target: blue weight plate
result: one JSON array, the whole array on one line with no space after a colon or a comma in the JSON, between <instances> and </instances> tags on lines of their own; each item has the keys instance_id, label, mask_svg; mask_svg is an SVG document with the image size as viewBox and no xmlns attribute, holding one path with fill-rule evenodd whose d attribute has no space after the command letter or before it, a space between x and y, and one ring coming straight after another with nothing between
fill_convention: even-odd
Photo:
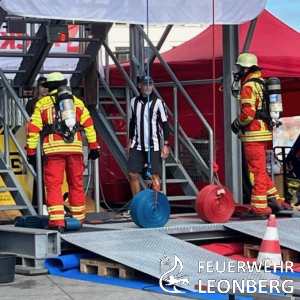
<instances>
[{"instance_id":1,"label":"blue weight plate","mask_svg":"<svg viewBox=\"0 0 300 300\"><path fill-rule=\"evenodd\" d=\"M135 224L140 227L147 228L163 227L168 221L170 217L170 204L165 194L159 193L157 195L157 201L155 206L155 190L144 190L137 194L134 198L131 204L130 210L132 219Z\"/></svg>"}]
</instances>

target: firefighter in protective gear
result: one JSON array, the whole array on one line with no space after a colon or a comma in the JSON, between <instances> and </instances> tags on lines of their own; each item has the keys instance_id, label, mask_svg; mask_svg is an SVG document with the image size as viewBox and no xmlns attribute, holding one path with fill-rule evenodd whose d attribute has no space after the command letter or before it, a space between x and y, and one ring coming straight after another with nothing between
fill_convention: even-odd
<instances>
[{"instance_id":1,"label":"firefighter in protective gear","mask_svg":"<svg viewBox=\"0 0 300 300\"><path fill-rule=\"evenodd\" d=\"M82 101L73 95L75 116L78 125L71 142L65 142L63 134L55 128L64 128L61 125L60 111L58 97L58 89L62 86L66 85L67 81L62 74L58 72L50 73L46 81L43 85L49 89L49 95L40 99L36 104L27 129L27 141L26 150L29 163L35 161L35 154L39 139L39 135L43 130L44 136L42 143L43 152L45 156L44 163L44 177L46 189L46 202L50 218L49 223L49 227L63 231L65 226L64 215L64 203L61 189L63 184L65 170L69 191L69 198L71 214L83 224L85 217L85 195L83 185L83 175L84 169L82 139L81 133L78 129L79 125L83 127L90 151L89 155L89 159L97 159L99 156L99 147L94 128L92 119L87 109Z\"/></svg>"},{"instance_id":2,"label":"firefighter in protective gear","mask_svg":"<svg viewBox=\"0 0 300 300\"><path fill-rule=\"evenodd\" d=\"M247 165L250 176L250 180L252 185L251 206L251 212L242 215L241 218L249 219L266 218L269 214L278 212L284 208L280 203L281 201L278 192L273 183L266 170L266 151L267 141L272 140L272 133L268 128L267 124L263 120L256 118L256 111L262 109L262 103L263 95L262 86L256 82L248 80L255 78L262 79L261 69L258 65L258 61L255 55L248 53L242 53L238 58L236 65L237 69L234 75L234 81L242 80L242 86L240 98L241 112L231 125L231 129L235 134L239 134L239 137L243 143Z\"/></svg>"}]
</instances>

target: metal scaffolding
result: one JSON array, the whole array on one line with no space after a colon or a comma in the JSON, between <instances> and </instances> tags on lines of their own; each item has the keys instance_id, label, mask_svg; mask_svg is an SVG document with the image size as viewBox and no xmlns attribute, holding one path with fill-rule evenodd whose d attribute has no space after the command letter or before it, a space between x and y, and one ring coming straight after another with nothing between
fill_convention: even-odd
<instances>
[{"instance_id":1,"label":"metal scaffolding","mask_svg":"<svg viewBox=\"0 0 300 300\"><path fill-rule=\"evenodd\" d=\"M6 70L0 72L2 83L1 93L5 94L5 87L28 122L28 116L22 107L18 97L23 89L32 86L37 75L50 72L42 69L45 58L57 57L64 58L78 57L78 62L75 70L55 70L64 73L71 73L70 84L77 95L85 95L84 80L91 66L98 56L99 48L104 47L106 55L106 62L110 56L126 82L126 86L119 88L109 86L109 68L105 68L106 78L99 76L101 84L97 91L98 99L96 108L87 104L92 113L97 129L111 149L113 155L123 171L127 176L125 146L121 143L122 136L127 136L130 98L139 94L136 85L137 78L147 73L147 66L144 55L144 41L151 49L153 54L149 58L149 67L156 57L173 80L171 82L159 83L155 85L161 88L169 86L173 86L173 98L174 110L169 112L171 127L174 137L174 149L172 149L170 159L165 162L162 176L163 182L163 191L167 193L167 183L177 183L183 188L183 194L177 199L173 196L173 201L186 199L195 200L198 190L182 162L182 152L187 153L196 167L208 182L217 182L213 169L213 130L187 92L184 86L224 82L224 105L226 109L224 113L224 131L225 141L225 152L226 186L232 191L236 201L241 202L242 198L242 191L240 155L240 144L236 136L233 136L230 130L230 122L237 113L237 105L231 95L232 70L238 55L238 25L223 25L223 78L218 78L183 82L179 81L159 52L173 25L167 26L160 40L156 46L152 42L141 25L129 25L130 47L130 77L126 72L109 46L109 33L112 23L98 23L40 19L24 18L26 24L30 24L30 34L12 38L24 41L23 52L18 54L10 52L0 54L12 57L19 55L22 59L19 69L14 71ZM183 126L178 121L178 105L177 100L179 90L183 95L185 99L207 131L209 136L205 159L184 131ZM70 41L79 41L79 52L75 54L64 54L50 53L52 44L47 41L46 27L50 24L69 24L67 23L77 24L79 28L79 38L70 38ZM248 50L255 26L256 20L252 20L243 50ZM126 132L117 132L114 125L115 120L124 120ZM41 207L41 168L39 168L37 174L33 173L39 184L39 203ZM107 109L108 105L115 105L120 116L110 116ZM0 14L0 24L7 22L10 17L1 7ZM12 73L16 73L12 86L9 85L4 73ZM100 182L97 167L94 176L94 188ZM167 178L166 168L169 168L173 178ZM40 27L35 34L33 27L35 23ZM5 129L6 148L9 132ZM96 201L96 210L99 210L99 197ZM88 36L87 29L92 30L93 36ZM31 41L29 49L26 48L26 41ZM26 158L24 151L20 149L21 156ZM13 37L7 36L0 39L9 39ZM155 94L160 97L158 91L154 89ZM125 99L120 101L120 97ZM141 178L142 185L145 186ZM9 153L8 149L5 153Z\"/></svg>"}]
</instances>

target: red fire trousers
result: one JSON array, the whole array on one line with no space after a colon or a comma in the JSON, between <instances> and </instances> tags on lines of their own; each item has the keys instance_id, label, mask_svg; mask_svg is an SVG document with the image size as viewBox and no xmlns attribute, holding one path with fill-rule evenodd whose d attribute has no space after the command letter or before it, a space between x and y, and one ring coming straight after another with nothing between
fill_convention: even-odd
<instances>
[{"instance_id":1,"label":"red fire trousers","mask_svg":"<svg viewBox=\"0 0 300 300\"><path fill-rule=\"evenodd\" d=\"M69 197L70 209L73 217L83 223L85 216L85 195L83 185L83 173L84 171L83 158L82 154L71 154L63 155L59 154L55 155L47 156L44 168L44 178L46 189L46 202L50 218L49 223L49 227L65 226L64 217L64 202L62 192L62 188L64 177L64 172L65 170L69 191Z\"/></svg>"},{"instance_id":2,"label":"red fire trousers","mask_svg":"<svg viewBox=\"0 0 300 300\"><path fill-rule=\"evenodd\" d=\"M271 213L271 209L268 206L267 199L274 197L278 200L279 196L278 192L266 170L266 149L267 143L263 141L261 142L244 142L244 150L251 182L253 187L252 186L251 207L253 212L259 214L265 214L269 215Z\"/></svg>"}]
</instances>

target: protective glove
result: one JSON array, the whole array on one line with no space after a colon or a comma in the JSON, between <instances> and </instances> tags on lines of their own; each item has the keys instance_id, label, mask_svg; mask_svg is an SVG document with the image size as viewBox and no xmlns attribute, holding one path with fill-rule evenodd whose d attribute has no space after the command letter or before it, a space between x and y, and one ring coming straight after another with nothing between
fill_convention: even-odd
<instances>
[{"instance_id":1,"label":"protective glove","mask_svg":"<svg viewBox=\"0 0 300 300\"><path fill-rule=\"evenodd\" d=\"M91 149L89 152L88 156L88 160L95 160L99 158L100 152L100 148L96 148L98 149Z\"/></svg>"},{"instance_id":2,"label":"protective glove","mask_svg":"<svg viewBox=\"0 0 300 300\"><path fill-rule=\"evenodd\" d=\"M35 169L36 165L36 154L32 154L34 155L27 155L27 159L28 163L34 167Z\"/></svg>"},{"instance_id":3,"label":"protective glove","mask_svg":"<svg viewBox=\"0 0 300 300\"><path fill-rule=\"evenodd\" d=\"M241 129L241 126L239 122L238 118L234 120L231 125L231 129L234 134L238 134Z\"/></svg>"}]
</instances>

